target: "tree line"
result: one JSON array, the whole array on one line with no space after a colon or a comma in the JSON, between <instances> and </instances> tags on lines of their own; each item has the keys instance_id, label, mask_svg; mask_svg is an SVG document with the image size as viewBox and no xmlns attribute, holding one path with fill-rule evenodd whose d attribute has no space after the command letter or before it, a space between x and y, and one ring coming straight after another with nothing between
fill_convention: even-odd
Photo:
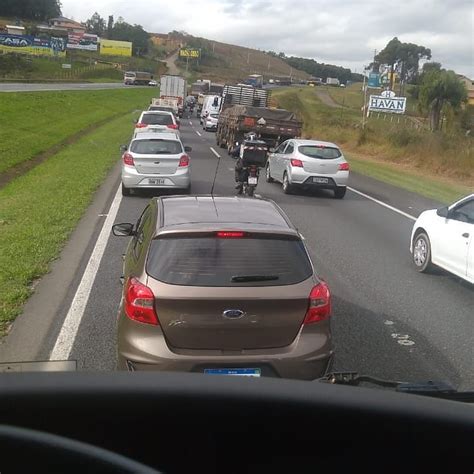
<instances>
[{"instance_id":1,"label":"tree line","mask_svg":"<svg viewBox=\"0 0 474 474\"><path fill-rule=\"evenodd\" d=\"M59 0L0 0L0 16L7 17L14 17L31 20L44 21L61 15L61 4Z\"/></svg>"},{"instance_id":2,"label":"tree line","mask_svg":"<svg viewBox=\"0 0 474 474\"><path fill-rule=\"evenodd\" d=\"M342 83L346 83L349 81L355 82L362 81L363 77L361 74L353 73L350 69L330 64L320 63L313 59L304 58L292 56L286 56L285 53L281 52L277 54L273 50L266 53L281 59L291 66L295 68L306 72L312 76L321 78L325 81L329 77L338 79Z\"/></svg>"},{"instance_id":3,"label":"tree line","mask_svg":"<svg viewBox=\"0 0 474 474\"><path fill-rule=\"evenodd\" d=\"M120 16L115 23L113 15L109 15L107 21L96 12L84 23L88 33L95 34L101 37L113 40L128 41L133 43L133 53L139 56L148 53L149 49L149 34L145 31L141 25L136 24L132 25L128 23Z\"/></svg>"}]
</instances>

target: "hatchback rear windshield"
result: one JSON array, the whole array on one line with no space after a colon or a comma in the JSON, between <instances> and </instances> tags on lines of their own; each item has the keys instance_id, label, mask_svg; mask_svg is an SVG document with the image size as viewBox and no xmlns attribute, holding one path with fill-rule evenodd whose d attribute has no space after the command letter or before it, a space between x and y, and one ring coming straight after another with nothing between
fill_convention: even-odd
<instances>
[{"instance_id":1,"label":"hatchback rear windshield","mask_svg":"<svg viewBox=\"0 0 474 474\"><path fill-rule=\"evenodd\" d=\"M303 145L298 147L298 151L302 154L309 157L313 158L324 159L334 159L338 158L343 155L338 148L330 147L322 147L314 145Z\"/></svg>"},{"instance_id":2,"label":"hatchback rear windshield","mask_svg":"<svg viewBox=\"0 0 474 474\"><path fill-rule=\"evenodd\" d=\"M131 152L139 154L178 154L183 152L183 150L180 141L157 139L148 139L146 140L135 140L131 143L130 150Z\"/></svg>"},{"instance_id":3,"label":"hatchback rear windshield","mask_svg":"<svg viewBox=\"0 0 474 474\"><path fill-rule=\"evenodd\" d=\"M147 273L154 278L165 283L177 285L221 287L253 286L275 286L296 284L309 278L312 274L312 267L302 242L298 240L283 240L260 238L226 238L201 237L197 238L156 239L152 241L147 264Z\"/></svg>"},{"instance_id":4,"label":"hatchback rear windshield","mask_svg":"<svg viewBox=\"0 0 474 474\"><path fill-rule=\"evenodd\" d=\"M141 123L155 125L168 125L173 124L173 120L171 115L167 114L144 114L142 118L141 119Z\"/></svg>"}]
</instances>

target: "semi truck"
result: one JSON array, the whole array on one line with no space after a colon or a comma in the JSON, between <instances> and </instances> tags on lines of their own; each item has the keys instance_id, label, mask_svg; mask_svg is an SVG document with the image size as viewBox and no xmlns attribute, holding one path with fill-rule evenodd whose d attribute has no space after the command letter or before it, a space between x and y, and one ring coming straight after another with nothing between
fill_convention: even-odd
<instances>
[{"instance_id":1,"label":"semi truck","mask_svg":"<svg viewBox=\"0 0 474 474\"><path fill-rule=\"evenodd\" d=\"M253 131L259 135L259 139L265 141L270 148L273 148L283 141L291 138L300 137L302 129L302 122L298 120L295 114L286 110L266 107L259 107L248 105L235 105L222 109L219 116L216 137L217 145L230 151L234 146L236 142L241 142L246 133Z\"/></svg>"},{"instance_id":2,"label":"semi truck","mask_svg":"<svg viewBox=\"0 0 474 474\"><path fill-rule=\"evenodd\" d=\"M245 85L230 85L226 84L223 89L222 96L223 98L221 108L222 110L233 105L246 105L258 107L268 107L271 93L271 90L258 89Z\"/></svg>"},{"instance_id":3,"label":"semi truck","mask_svg":"<svg viewBox=\"0 0 474 474\"><path fill-rule=\"evenodd\" d=\"M177 99L178 107L178 114L181 118L184 110L184 105L185 99L187 95L187 87L186 80L180 76L170 75L162 75L160 81L160 99Z\"/></svg>"}]
</instances>

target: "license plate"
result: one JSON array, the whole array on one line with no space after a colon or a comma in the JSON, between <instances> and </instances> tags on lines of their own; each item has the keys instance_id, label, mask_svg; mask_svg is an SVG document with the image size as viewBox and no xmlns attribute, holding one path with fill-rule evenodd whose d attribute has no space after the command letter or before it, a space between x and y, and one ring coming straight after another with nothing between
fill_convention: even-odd
<instances>
[{"instance_id":1,"label":"license plate","mask_svg":"<svg viewBox=\"0 0 474 474\"><path fill-rule=\"evenodd\" d=\"M148 180L149 184L156 185L161 185L165 184L165 179L161 179L151 178Z\"/></svg>"},{"instance_id":2,"label":"license plate","mask_svg":"<svg viewBox=\"0 0 474 474\"><path fill-rule=\"evenodd\" d=\"M328 178L314 177L313 178L313 182L316 183L322 184L326 184L330 181L329 180Z\"/></svg>"},{"instance_id":3,"label":"license plate","mask_svg":"<svg viewBox=\"0 0 474 474\"><path fill-rule=\"evenodd\" d=\"M204 369L204 374L219 375L244 376L251 377L261 377L261 369L257 368L220 368L218 369Z\"/></svg>"},{"instance_id":4,"label":"license plate","mask_svg":"<svg viewBox=\"0 0 474 474\"><path fill-rule=\"evenodd\" d=\"M256 185L258 181L257 177L248 177L248 184L251 185Z\"/></svg>"}]
</instances>

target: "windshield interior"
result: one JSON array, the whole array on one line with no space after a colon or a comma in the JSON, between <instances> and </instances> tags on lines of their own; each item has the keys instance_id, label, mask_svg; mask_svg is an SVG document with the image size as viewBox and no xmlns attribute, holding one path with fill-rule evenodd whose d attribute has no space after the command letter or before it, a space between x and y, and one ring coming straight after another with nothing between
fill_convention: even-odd
<instances>
[{"instance_id":1,"label":"windshield interior","mask_svg":"<svg viewBox=\"0 0 474 474\"><path fill-rule=\"evenodd\" d=\"M251 376L317 381L331 372L350 372L395 381L443 381L460 390L474 390L473 350L474 318L474 87L472 1L412 0L403 2L284 0L275 2L252 0L152 1L94 0L52 0L30 1L0 0L0 370L18 360L41 368L41 361L62 361L80 371L136 371L196 373L203 377L233 375L232 369L246 369ZM252 446L252 453L233 452L230 440L225 456L261 458L267 454ZM259 238L263 234L294 236L297 240ZM209 227L221 235L210 238ZM190 443L176 439L177 447Z\"/></svg>"}]
</instances>

